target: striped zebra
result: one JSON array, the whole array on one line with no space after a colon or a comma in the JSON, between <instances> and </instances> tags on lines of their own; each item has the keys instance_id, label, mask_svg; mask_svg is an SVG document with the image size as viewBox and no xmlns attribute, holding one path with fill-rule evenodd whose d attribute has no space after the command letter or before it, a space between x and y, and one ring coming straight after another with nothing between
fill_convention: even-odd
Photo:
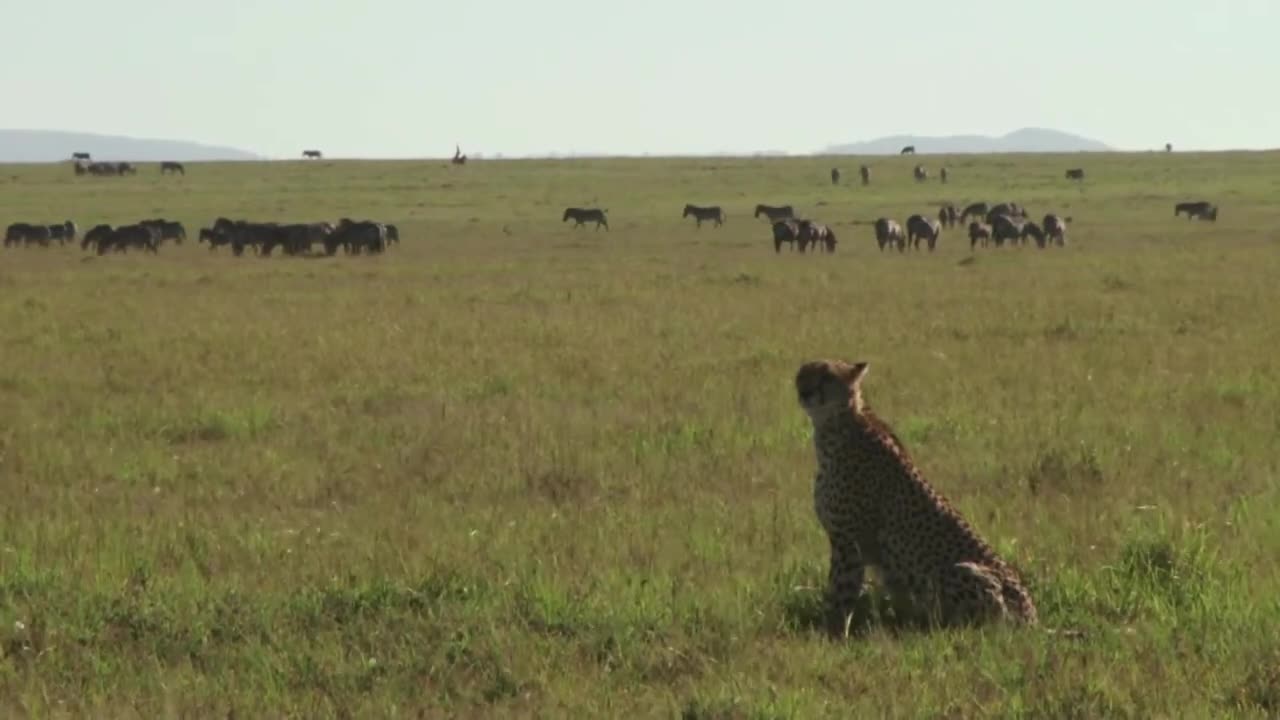
<instances>
[{"instance_id":1,"label":"striped zebra","mask_svg":"<svg viewBox=\"0 0 1280 720\"><path fill-rule=\"evenodd\" d=\"M921 165L916 165L913 170L913 176L916 181L921 182L927 181L928 177L928 171Z\"/></svg>"},{"instance_id":2,"label":"striped zebra","mask_svg":"<svg viewBox=\"0 0 1280 720\"><path fill-rule=\"evenodd\" d=\"M575 229L588 222L595 222L597 232L602 225L608 232L609 228L606 215L607 209L603 210L594 208L581 208L571 207L565 209L562 219L562 222L572 219L576 222L574 226Z\"/></svg>"},{"instance_id":3,"label":"striped zebra","mask_svg":"<svg viewBox=\"0 0 1280 720\"><path fill-rule=\"evenodd\" d=\"M1066 220L1058 215L1050 213L1044 216L1042 225L1045 232L1049 239L1053 240L1059 247L1065 246L1066 242Z\"/></svg>"},{"instance_id":4,"label":"striped zebra","mask_svg":"<svg viewBox=\"0 0 1280 720\"><path fill-rule=\"evenodd\" d=\"M924 239L930 252L934 251L941 231L941 224L937 221L919 214L914 214L908 218L906 223L907 235L907 244L916 250L920 250L920 240Z\"/></svg>"},{"instance_id":5,"label":"striped zebra","mask_svg":"<svg viewBox=\"0 0 1280 720\"><path fill-rule=\"evenodd\" d=\"M906 242L904 233L900 224L893 220L881 217L874 224L876 238L879 249L883 251L886 247L896 246L900 252L905 250Z\"/></svg>"},{"instance_id":6,"label":"striped zebra","mask_svg":"<svg viewBox=\"0 0 1280 720\"><path fill-rule=\"evenodd\" d=\"M690 204L686 204L683 211L682 219L691 216L695 218L697 227L700 228L703 221L714 221L716 228L722 225L726 216L720 206L701 207Z\"/></svg>"},{"instance_id":7,"label":"striped zebra","mask_svg":"<svg viewBox=\"0 0 1280 720\"><path fill-rule=\"evenodd\" d=\"M812 246L815 252L820 250L823 245L829 253L834 253L837 240L833 231L826 225L813 222L809 220L801 220L797 222L798 227L797 242L799 251L803 253L808 246Z\"/></svg>"},{"instance_id":8,"label":"striped zebra","mask_svg":"<svg viewBox=\"0 0 1280 720\"><path fill-rule=\"evenodd\" d=\"M185 169L182 163L171 161L165 161L160 163L160 171L162 175L168 173L177 173L185 176Z\"/></svg>"},{"instance_id":9,"label":"striped zebra","mask_svg":"<svg viewBox=\"0 0 1280 720\"><path fill-rule=\"evenodd\" d=\"M781 220L788 219L793 219L795 216L793 207L789 205L781 206L771 206L762 204L758 204L755 208L754 217L759 218L763 213L771 223L775 223Z\"/></svg>"},{"instance_id":10,"label":"striped zebra","mask_svg":"<svg viewBox=\"0 0 1280 720\"><path fill-rule=\"evenodd\" d=\"M863 186L869 185L871 179L871 175L870 168L866 165L862 165L860 168L860 174L861 182Z\"/></svg>"}]
</instances>

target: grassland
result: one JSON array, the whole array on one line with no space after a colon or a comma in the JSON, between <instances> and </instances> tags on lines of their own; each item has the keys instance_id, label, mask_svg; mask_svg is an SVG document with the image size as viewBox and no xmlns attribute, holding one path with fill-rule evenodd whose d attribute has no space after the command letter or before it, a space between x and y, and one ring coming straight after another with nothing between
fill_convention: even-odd
<instances>
[{"instance_id":1,"label":"grassland","mask_svg":"<svg viewBox=\"0 0 1280 720\"><path fill-rule=\"evenodd\" d=\"M950 158L951 184L910 182L909 166L937 157L875 159L872 187L829 185L831 159L479 162L457 169L440 162L189 164L186 178L161 178L153 165L131 178L74 178L68 166L0 167L0 223L75 220L83 227L162 216L196 227L219 215L294 221L365 217L398 223L404 243L383 257L301 259L216 256L191 242L154 256L89 256L74 248L0 251L0 705L5 716L918 718L1274 717L1280 710L1280 489L1276 440L1280 432L1280 155L1256 154ZM817 356L869 360L868 400L895 426L931 479L1030 580L1045 628L898 635L886 627L839 646L814 628L828 547L811 510L813 450L790 382L798 363ZM1074 217L1067 249L979 251L950 231L935 254L879 254L863 221L973 200L1011 200ZM835 256L774 255L766 225L748 216L756 202L792 203L839 234ZM562 226L562 207L597 203L610 209L611 233ZM684 202L725 205L726 227L698 231L678 217ZM1173 218L1173 202L1204 197L1223 207L1217 224ZM1090 174L1081 186L1061 178L1075 164ZM861 161L839 159L848 179Z\"/></svg>"}]
</instances>

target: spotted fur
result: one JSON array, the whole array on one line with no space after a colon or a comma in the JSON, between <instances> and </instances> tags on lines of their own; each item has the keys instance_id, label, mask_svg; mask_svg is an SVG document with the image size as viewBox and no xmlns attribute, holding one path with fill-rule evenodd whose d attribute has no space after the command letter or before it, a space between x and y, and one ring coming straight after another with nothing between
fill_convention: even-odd
<instances>
[{"instance_id":1,"label":"spotted fur","mask_svg":"<svg viewBox=\"0 0 1280 720\"><path fill-rule=\"evenodd\" d=\"M906 618L946 626L979 623L1003 619L1037 625L1037 609L1019 577L944 498L930 486L890 427L867 407L860 388L869 364L819 360L802 365L794 378L800 403L812 421L818 468L814 491L815 512L830 541L830 569L827 596L828 630L837 637L847 637L852 616L863 594L865 567L879 568L896 611Z\"/></svg>"}]
</instances>

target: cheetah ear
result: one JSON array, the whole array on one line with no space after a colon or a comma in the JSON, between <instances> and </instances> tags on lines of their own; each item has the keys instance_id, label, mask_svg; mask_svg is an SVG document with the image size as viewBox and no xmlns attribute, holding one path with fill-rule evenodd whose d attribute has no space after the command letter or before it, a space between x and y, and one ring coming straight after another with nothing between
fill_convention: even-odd
<instances>
[{"instance_id":1,"label":"cheetah ear","mask_svg":"<svg viewBox=\"0 0 1280 720\"><path fill-rule=\"evenodd\" d=\"M869 368L869 362L860 362L852 364L850 371L848 383L852 386L858 386L866 374Z\"/></svg>"}]
</instances>

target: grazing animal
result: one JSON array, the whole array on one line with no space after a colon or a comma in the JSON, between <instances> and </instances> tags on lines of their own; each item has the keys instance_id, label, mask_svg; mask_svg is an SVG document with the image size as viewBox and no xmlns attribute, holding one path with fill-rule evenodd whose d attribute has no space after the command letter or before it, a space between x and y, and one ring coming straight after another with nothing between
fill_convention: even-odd
<instances>
[{"instance_id":1,"label":"grazing animal","mask_svg":"<svg viewBox=\"0 0 1280 720\"><path fill-rule=\"evenodd\" d=\"M838 185L840 180L841 174L839 168L832 168L830 172L831 181L832 185Z\"/></svg>"},{"instance_id":2,"label":"grazing animal","mask_svg":"<svg viewBox=\"0 0 1280 720\"><path fill-rule=\"evenodd\" d=\"M1080 181L1084 180L1085 174L1083 168L1074 168L1066 170L1065 175L1066 179Z\"/></svg>"},{"instance_id":3,"label":"grazing animal","mask_svg":"<svg viewBox=\"0 0 1280 720\"><path fill-rule=\"evenodd\" d=\"M103 241L109 238L113 232L113 228L109 225L104 224L100 224L95 226L85 233L81 241L81 246L82 250L87 250L91 248L98 248Z\"/></svg>"},{"instance_id":4,"label":"grazing animal","mask_svg":"<svg viewBox=\"0 0 1280 720\"><path fill-rule=\"evenodd\" d=\"M968 232L971 243L971 251L975 248L980 241L983 247L987 246L991 238L991 231L990 227L977 221L970 221L968 228Z\"/></svg>"},{"instance_id":5,"label":"grazing animal","mask_svg":"<svg viewBox=\"0 0 1280 720\"><path fill-rule=\"evenodd\" d=\"M928 171L921 165L916 165L913 170L914 179L918 182L923 182L928 180Z\"/></svg>"},{"instance_id":6,"label":"grazing animal","mask_svg":"<svg viewBox=\"0 0 1280 720\"><path fill-rule=\"evenodd\" d=\"M997 247L1002 247L1005 241L1010 241L1012 245L1020 240L1022 232L1022 222L1007 214L998 214L988 220L991 227L991 238Z\"/></svg>"},{"instance_id":7,"label":"grazing animal","mask_svg":"<svg viewBox=\"0 0 1280 720\"><path fill-rule=\"evenodd\" d=\"M387 239L388 243L394 243L399 245L400 241L398 227L393 224L385 224ZM327 223L323 224L327 226Z\"/></svg>"},{"instance_id":8,"label":"grazing animal","mask_svg":"<svg viewBox=\"0 0 1280 720\"><path fill-rule=\"evenodd\" d=\"M320 150L311 149L313 150L304 150L302 153L302 157L305 159L322 159L322 154Z\"/></svg>"},{"instance_id":9,"label":"grazing animal","mask_svg":"<svg viewBox=\"0 0 1280 720\"><path fill-rule=\"evenodd\" d=\"M809 220L799 220L797 223L798 227L797 242L799 251L803 253L808 246L812 246L816 252L823 246L830 253L834 253L837 240L833 231L826 225L813 222Z\"/></svg>"},{"instance_id":10,"label":"grazing animal","mask_svg":"<svg viewBox=\"0 0 1280 720\"><path fill-rule=\"evenodd\" d=\"M944 226L949 228L954 226L960 222L960 213L954 205L949 203L943 205L940 209L938 217L940 223Z\"/></svg>"},{"instance_id":11,"label":"grazing animal","mask_svg":"<svg viewBox=\"0 0 1280 720\"><path fill-rule=\"evenodd\" d=\"M755 208L753 217L758 219L763 213L771 224L780 220L789 219L793 219L795 216L793 207L789 205L781 206L771 206L762 204L758 204Z\"/></svg>"},{"instance_id":12,"label":"grazing animal","mask_svg":"<svg viewBox=\"0 0 1280 720\"><path fill-rule=\"evenodd\" d=\"M983 202L976 202L970 204L961 212L960 221L965 223L971 216L974 217L984 218L988 212L989 208L987 203Z\"/></svg>"},{"instance_id":13,"label":"grazing animal","mask_svg":"<svg viewBox=\"0 0 1280 720\"><path fill-rule=\"evenodd\" d=\"M167 221L161 218L140 221L138 224L145 227L154 229L156 233L157 246L166 240L170 240L180 245L185 241L186 237L185 227L179 222L175 222Z\"/></svg>"},{"instance_id":14,"label":"grazing animal","mask_svg":"<svg viewBox=\"0 0 1280 720\"><path fill-rule=\"evenodd\" d=\"M713 221L716 227L721 226L724 221L725 215L720 206L701 207L690 204L685 205L682 215L682 219L692 216L695 218L696 225L699 229L703 221Z\"/></svg>"},{"instance_id":15,"label":"grazing animal","mask_svg":"<svg viewBox=\"0 0 1280 720\"><path fill-rule=\"evenodd\" d=\"M860 174L861 182L863 186L869 185L871 178L871 172L869 167L863 164L860 168Z\"/></svg>"},{"instance_id":16,"label":"grazing animal","mask_svg":"<svg viewBox=\"0 0 1280 720\"><path fill-rule=\"evenodd\" d=\"M900 155L914 154L916 153L916 149L914 145L908 145L903 147L900 151Z\"/></svg>"},{"instance_id":17,"label":"grazing animal","mask_svg":"<svg viewBox=\"0 0 1280 720\"><path fill-rule=\"evenodd\" d=\"M1195 201L1193 202L1183 202L1175 204L1175 217L1185 212L1188 220L1195 218L1217 220L1217 208L1208 201Z\"/></svg>"},{"instance_id":18,"label":"grazing animal","mask_svg":"<svg viewBox=\"0 0 1280 720\"><path fill-rule=\"evenodd\" d=\"M177 173L185 176L185 169L182 163L171 161L165 161L160 163L160 170L162 175L168 173Z\"/></svg>"},{"instance_id":19,"label":"grazing animal","mask_svg":"<svg viewBox=\"0 0 1280 720\"><path fill-rule=\"evenodd\" d=\"M883 251L887 246L895 245L900 252L905 251L906 239L902 226L894 220L882 217L876 220L874 226L876 238L879 250Z\"/></svg>"},{"instance_id":20,"label":"grazing animal","mask_svg":"<svg viewBox=\"0 0 1280 720\"><path fill-rule=\"evenodd\" d=\"M993 225L995 216L1003 215L1007 215L1014 218L1021 218L1025 215L1025 211L1016 203L1008 202L1010 203L1000 203L991 207L986 214L986 222Z\"/></svg>"},{"instance_id":21,"label":"grazing animal","mask_svg":"<svg viewBox=\"0 0 1280 720\"><path fill-rule=\"evenodd\" d=\"M607 231L609 228L606 216L607 210L577 208L571 207L565 209L562 219L562 223L570 219L575 221L574 229L588 222L595 221L597 232L602 225Z\"/></svg>"},{"instance_id":22,"label":"grazing animal","mask_svg":"<svg viewBox=\"0 0 1280 720\"><path fill-rule=\"evenodd\" d=\"M1020 236L1021 243L1025 245L1028 238L1032 238L1035 242L1038 248L1044 249L1046 244L1046 234L1039 225L1031 221L1027 221L1023 226Z\"/></svg>"},{"instance_id":23,"label":"grazing animal","mask_svg":"<svg viewBox=\"0 0 1280 720\"><path fill-rule=\"evenodd\" d=\"M1050 213L1044 216L1042 224L1043 230L1048 238L1061 247L1066 246L1066 220L1055 214Z\"/></svg>"},{"instance_id":24,"label":"grazing animal","mask_svg":"<svg viewBox=\"0 0 1280 720\"><path fill-rule=\"evenodd\" d=\"M136 175L138 169L132 163L126 162L118 162L116 165L117 174L122 176L127 174L132 175Z\"/></svg>"},{"instance_id":25,"label":"grazing animal","mask_svg":"<svg viewBox=\"0 0 1280 720\"><path fill-rule=\"evenodd\" d=\"M947 168L942 167L939 174L941 183L947 183L949 175Z\"/></svg>"},{"instance_id":26,"label":"grazing animal","mask_svg":"<svg viewBox=\"0 0 1280 720\"><path fill-rule=\"evenodd\" d=\"M1171 143L1166 143L1165 146L1165 151L1168 152L1172 152L1173 147Z\"/></svg>"},{"instance_id":27,"label":"grazing animal","mask_svg":"<svg viewBox=\"0 0 1280 720\"><path fill-rule=\"evenodd\" d=\"M831 543L826 607L828 632L838 640L848 637L852 617L863 599L865 570L869 565L879 570L898 616L931 626L975 625L995 621L1011 621L1029 626L1038 625L1038 612L1031 596L1018 575L943 496L930 485L893 429L867 406L862 386L869 364L815 359L800 366L794 380L799 403L811 421L817 465L813 498L816 515Z\"/></svg>"},{"instance_id":28,"label":"grazing animal","mask_svg":"<svg viewBox=\"0 0 1280 720\"><path fill-rule=\"evenodd\" d=\"M794 219L789 218L777 221L772 224L773 239L775 247L775 253L780 253L780 248L783 243L788 243L792 245L792 249L796 250L796 243L799 242L800 230L799 225Z\"/></svg>"},{"instance_id":29,"label":"grazing animal","mask_svg":"<svg viewBox=\"0 0 1280 720\"><path fill-rule=\"evenodd\" d=\"M919 251L920 240L925 239L929 251L934 251L940 234L941 228L937 221L918 214L913 214L906 221L907 239L907 244Z\"/></svg>"}]
</instances>

